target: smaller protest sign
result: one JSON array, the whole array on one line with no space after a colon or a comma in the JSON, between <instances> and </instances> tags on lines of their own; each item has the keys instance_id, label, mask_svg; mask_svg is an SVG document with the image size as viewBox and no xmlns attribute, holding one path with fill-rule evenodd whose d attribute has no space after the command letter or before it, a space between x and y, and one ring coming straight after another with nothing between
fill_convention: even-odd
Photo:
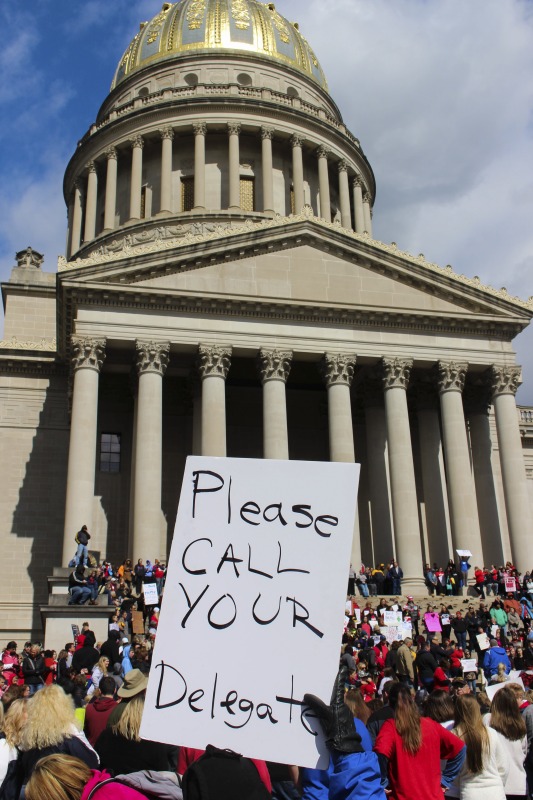
<instances>
[{"instance_id":1,"label":"smaller protest sign","mask_svg":"<svg viewBox=\"0 0 533 800\"><path fill-rule=\"evenodd\" d=\"M425 613L424 618L425 624L428 632L441 632L442 629L440 619L438 613L434 612Z\"/></svg>"},{"instance_id":2,"label":"smaller protest sign","mask_svg":"<svg viewBox=\"0 0 533 800\"><path fill-rule=\"evenodd\" d=\"M80 630L78 625L77 624L73 624L71 625L73 636L74 641L77 645L77 641L80 634Z\"/></svg>"},{"instance_id":3,"label":"smaller protest sign","mask_svg":"<svg viewBox=\"0 0 533 800\"><path fill-rule=\"evenodd\" d=\"M485 650L489 648L490 646L490 641L486 633L481 633L476 636L476 637L480 650Z\"/></svg>"},{"instance_id":4,"label":"smaller protest sign","mask_svg":"<svg viewBox=\"0 0 533 800\"><path fill-rule=\"evenodd\" d=\"M464 673L471 672L477 672L477 666L476 659L461 659L460 662Z\"/></svg>"},{"instance_id":5,"label":"smaller protest sign","mask_svg":"<svg viewBox=\"0 0 533 800\"><path fill-rule=\"evenodd\" d=\"M411 638L412 636L412 626L410 622L406 622L404 621L401 626L402 632L402 638Z\"/></svg>"},{"instance_id":6,"label":"smaller protest sign","mask_svg":"<svg viewBox=\"0 0 533 800\"><path fill-rule=\"evenodd\" d=\"M361 621L361 610L358 608L354 608L353 611L353 616L356 620L357 624L359 625Z\"/></svg>"},{"instance_id":7,"label":"smaller protest sign","mask_svg":"<svg viewBox=\"0 0 533 800\"><path fill-rule=\"evenodd\" d=\"M352 609L353 607L352 602L351 600L347 600L345 604L345 613L350 616L352 613Z\"/></svg>"},{"instance_id":8,"label":"smaller protest sign","mask_svg":"<svg viewBox=\"0 0 533 800\"><path fill-rule=\"evenodd\" d=\"M505 592L508 593L514 593L516 590L516 583L515 578L511 577L505 577L504 581L505 585Z\"/></svg>"},{"instance_id":9,"label":"smaller protest sign","mask_svg":"<svg viewBox=\"0 0 533 800\"><path fill-rule=\"evenodd\" d=\"M472 553L468 550L456 549L456 553L461 557L468 558L472 557Z\"/></svg>"},{"instance_id":10,"label":"smaller protest sign","mask_svg":"<svg viewBox=\"0 0 533 800\"><path fill-rule=\"evenodd\" d=\"M441 614L441 625L449 625L450 623L450 615L448 614Z\"/></svg>"},{"instance_id":11,"label":"smaller protest sign","mask_svg":"<svg viewBox=\"0 0 533 800\"><path fill-rule=\"evenodd\" d=\"M146 606L158 605L159 597L157 589L157 585L154 583L143 583L144 602Z\"/></svg>"},{"instance_id":12,"label":"smaller protest sign","mask_svg":"<svg viewBox=\"0 0 533 800\"><path fill-rule=\"evenodd\" d=\"M499 626L497 624L493 624L492 626L491 624L491 636L495 638L496 638L499 630Z\"/></svg>"},{"instance_id":13,"label":"smaller protest sign","mask_svg":"<svg viewBox=\"0 0 533 800\"><path fill-rule=\"evenodd\" d=\"M383 614L383 620L385 626L401 626L403 620L403 616L401 611L395 611L385 610Z\"/></svg>"},{"instance_id":14,"label":"smaller protest sign","mask_svg":"<svg viewBox=\"0 0 533 800\"><path fill-rule=\"evenodd\" d=\"M398 604L394 604L391 606L391 610L394 611L398 611L399 609L399 608Z\"/></svg>"},{"instance_id":15,"label":"smaller protest sign","mask_svg":"<svg viewBox=\"0 0 533 800\"><path fill-rule=\"evenodd\" d=\"M132 621L132 630L133 634L137 634L141 635L145 633L143 615L142 611L131 611Z\"/></svg>"}]
</instances>

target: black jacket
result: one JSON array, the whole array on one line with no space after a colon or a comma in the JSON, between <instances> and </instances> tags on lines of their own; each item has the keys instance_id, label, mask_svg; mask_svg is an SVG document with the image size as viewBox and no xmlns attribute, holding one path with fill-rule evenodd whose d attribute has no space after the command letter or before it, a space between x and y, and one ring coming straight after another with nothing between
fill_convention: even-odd
<instances>
[{"instance_id":1,"label":"black jacket","mask_svg":"<svg viewBox=\"0 0 533 800\"><path fill-rule=\"evenodd\" d=\"M100 768L110 771L114 774L127 774L141 770L176 771L178 748L174 746L146 740L136 741L131 741L120 735L114 733L108 726L96 741L95 748L100 758Z\"/></svg>"},{"instance_id":2,"label":"black jacket","mask_svg":"<svg viewBox=\"0 0 533 800\"><path fill-rule=\"evenodd\" d=\"M44 677L46 672L47 672L44 659L40 654L34 658L27 656L23 659L22 666L22 670L24 677L25 683L29 685L39 685L44 683Z\"/></svg>"},{"instance_id":3,"label":"black jacket","mask_svg":"<svg viewBox=\"0 0 533 800\"><path fill-rule=\"evenodd\" d=\"M74 652L72 663L72 668L75 669L78 673L84 668L90 672L100 658L100 654L96 648L92 647L90 643L86 644L84 642L84 646Z\"/></svg>"},{"instance_id":4,"label":"black jacket","mask_svg":"<svg viewBox=\"0 0 533 800\"><path fill-rule=\"evenodd\" d=\"M420 679L432 677L434 672L438 665L436 660L430 651L421 651L416 654L415 663Z\"/></svg>"}]
</instances>

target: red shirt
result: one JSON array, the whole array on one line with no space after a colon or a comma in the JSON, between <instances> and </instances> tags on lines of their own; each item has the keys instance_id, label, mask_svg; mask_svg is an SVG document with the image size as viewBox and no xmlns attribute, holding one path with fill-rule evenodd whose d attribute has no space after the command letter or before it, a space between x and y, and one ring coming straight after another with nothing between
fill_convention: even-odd
<instances>
[{"instance_id":1,"label":"red shirt","mask_svg":"<svg viewBox=\"0 0 533 800\"><path fill-rule=\"evenodd\" d=\"M422 742L420 749L414 756L405 751L401 738L397 732L394 719L387 720L382 727L375 742L374 750L387 758L389 763L389 785L392 800L442 800L440 760L454 758L465 745L460 739L437 723L428 718L421 718Z\"/></svg>"}]
</instances>

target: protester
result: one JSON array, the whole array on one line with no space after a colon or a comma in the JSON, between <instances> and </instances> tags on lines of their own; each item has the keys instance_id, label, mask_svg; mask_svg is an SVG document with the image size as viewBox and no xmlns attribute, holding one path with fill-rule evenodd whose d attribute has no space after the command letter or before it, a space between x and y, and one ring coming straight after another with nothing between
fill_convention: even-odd
<instances>
[{"instance_id":1,"label":"protester","mask_svg":"<svg viewBox=\"0 0 533 800\"><path fill-rule=\"evenodd\" d=\"M23 729L27 719L27 705L28 701L24 699L20 699L13 702L6 713L3 724L2 736L0 736L0 787L1 787L13 762L17 760L21 743Z\"/></svg>"},{"instance_id":2,"label":"protester","mask_svg":"<svg viewBox=\"0 0 533 800\"><path fill-rule=\"evenodd\" d=\"M394 711L394 718L385 722L378 735L373 749L386 761L382 762L382 775L387 780L392 800L437 800L452 783L461 770L465 757L465 748L463 743L453 734L429 718L420 717L408 687L398 683L391 688L389 701ZM441 759L446 759L446 765L441 774Z\"/></svg>"},{"instance_id":3,"label":"protester","mask_svg":"<svg viewBox=\"0 0 533 800\"><path fill-rule=\"evenodd\" d=\"M115 699L116 685L114 679L108 676L101 679L99 687L99 694L91 700L86 707L85 714L84 731L90 744L94 746L98 738L105 728L110 715L117 704Z\"/></svg>"},{"instance_id":4,"label":"protester","mask_svg":"<svg viewBox=\"0 0 533 800\"><path fill-rule=\"evenodd\" d=\"M504 748L496 731L483 725L480 708L475 697L471 694L455 696L455 724L453 731L466 745L466 760L454 785L449 793L449 797L459 797L464 800L505 800L504 784L508 774L508 766Z\"/></svg>"},{"instance_id":5,"label":"protester","mask_svg":"<svg viewBox=\"0 0 533 800\"><path fill-rule=\"evenodd\" d=\"M483 722L498 732L504 747L509 769L504 785L506 797L519 798L525 800L527 793L526 771L524 767L524 763L527 753L527 736L526 723L521 714L515 693L510 687L504 686L495 693L492 701L490 713L484 717Z\"/></svg>"}]
</instances>

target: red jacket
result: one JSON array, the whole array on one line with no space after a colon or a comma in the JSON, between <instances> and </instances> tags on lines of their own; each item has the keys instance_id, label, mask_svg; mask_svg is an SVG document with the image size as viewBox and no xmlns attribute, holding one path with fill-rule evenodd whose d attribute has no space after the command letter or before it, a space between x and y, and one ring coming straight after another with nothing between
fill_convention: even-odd
<instances>
[{"instance_id":1,"label":"red jacket","mask_svg":"<svg viewBox=\"0 0 533 800\"><path fill-rule=\"evenodd\" d=\"M99 696L87 705L85 711L85 716L84 731L90 744L93 746L100 735L106 727L109 716L117 704L115 700L111 697Z\"/></svg>"}]
</instances>

